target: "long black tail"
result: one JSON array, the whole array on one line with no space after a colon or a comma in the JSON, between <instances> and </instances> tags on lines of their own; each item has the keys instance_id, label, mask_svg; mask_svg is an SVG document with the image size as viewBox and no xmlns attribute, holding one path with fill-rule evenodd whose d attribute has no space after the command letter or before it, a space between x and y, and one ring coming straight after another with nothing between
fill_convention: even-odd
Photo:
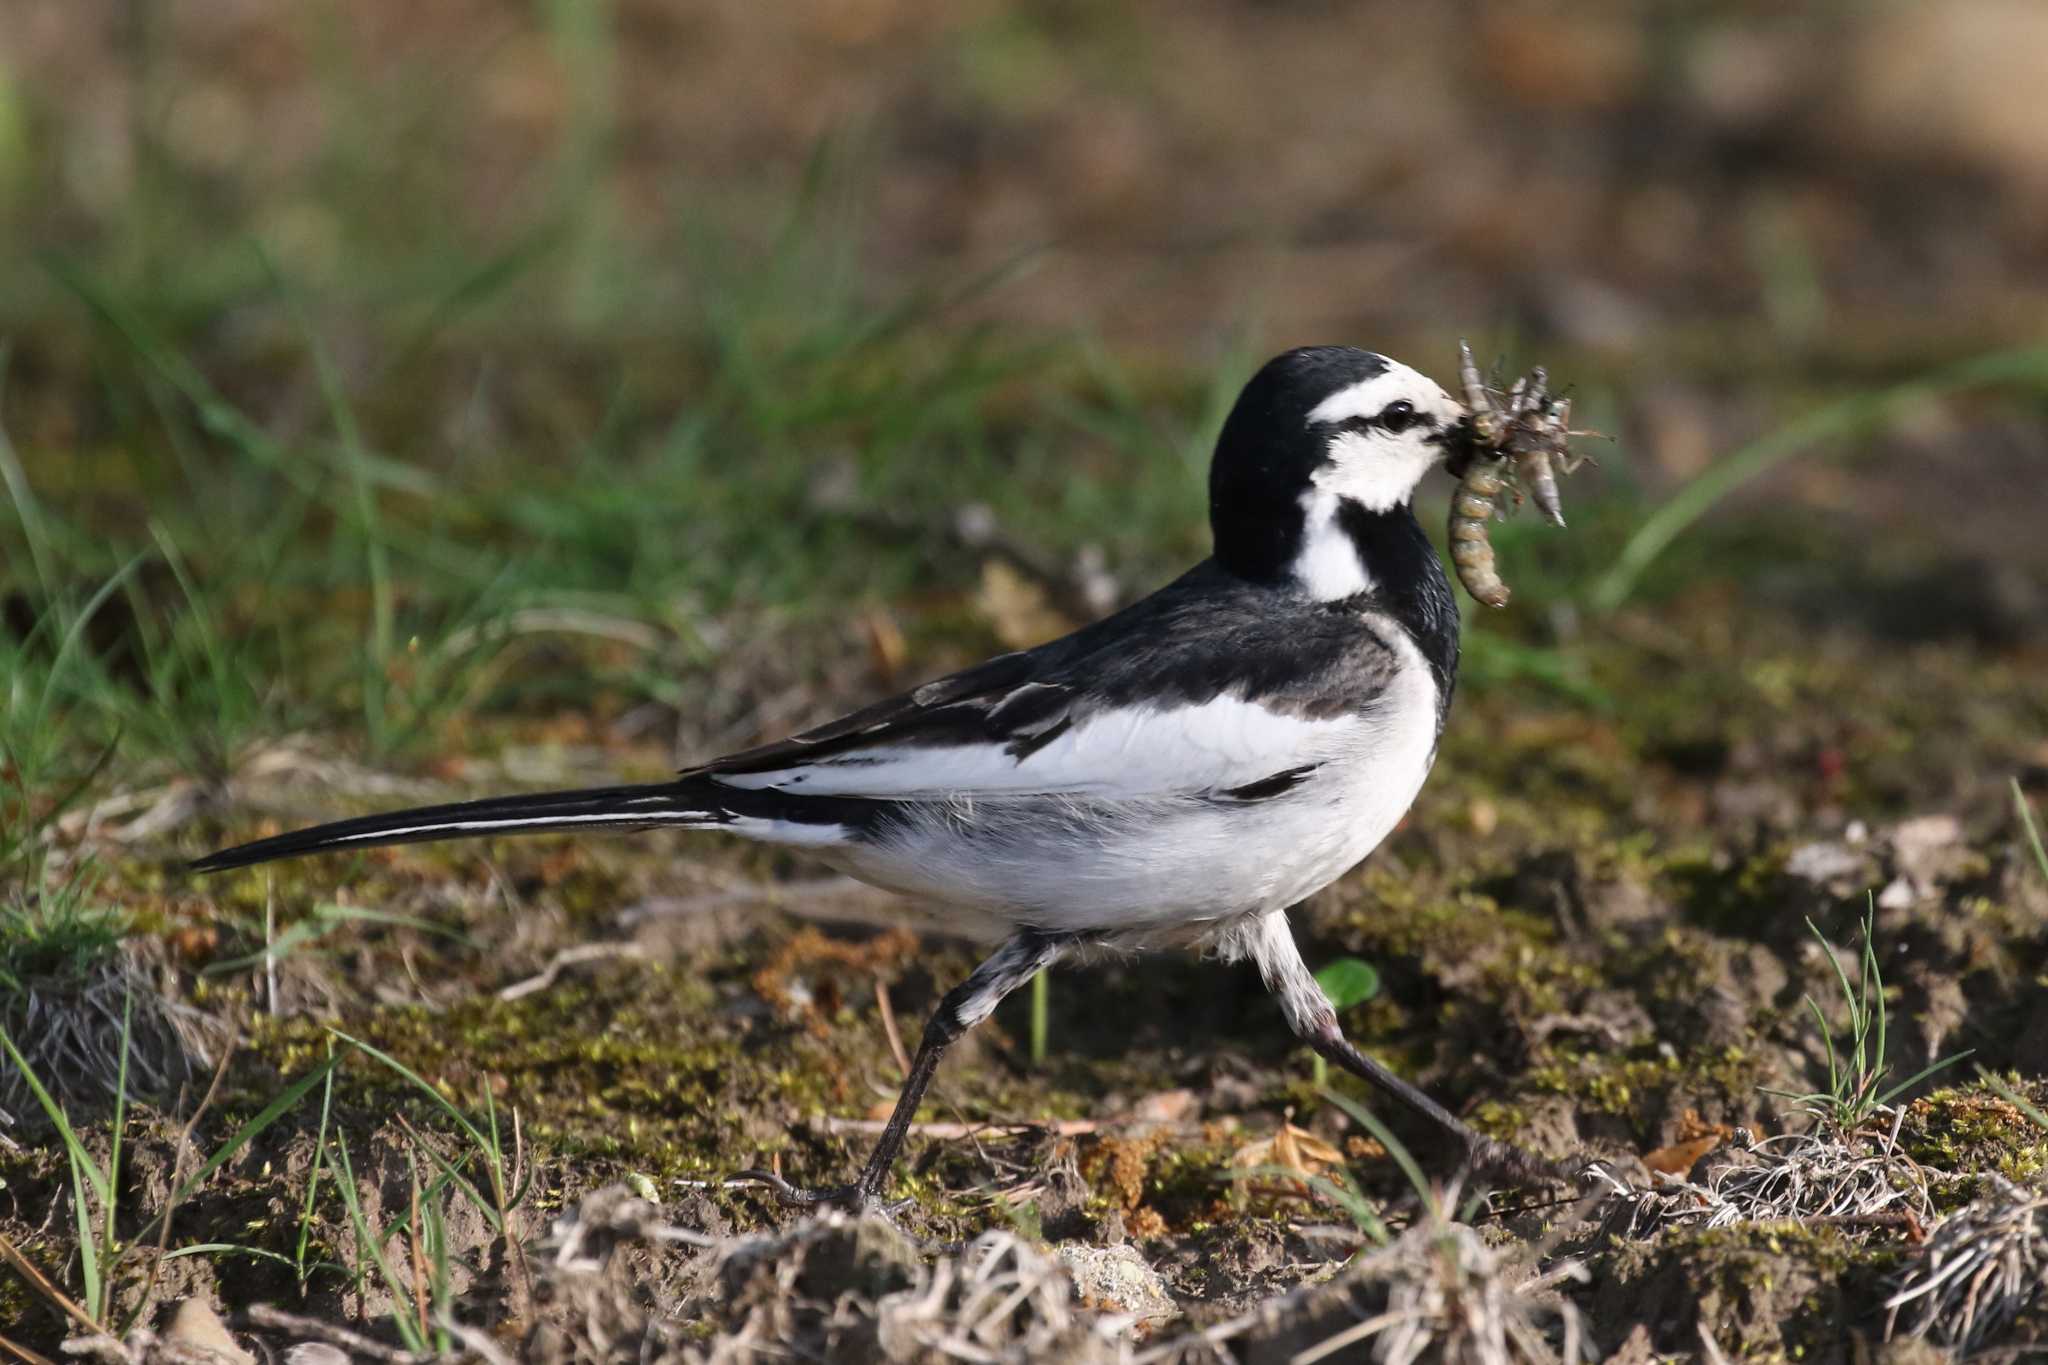
<instances>
[{"instance_id":1,"label":"long black tail","mask_svg":"<svg viewBox=\"0 0 2048 1365\"><path fill-rule=\"evenodd\" d=\"M702 780L685 779L679 782L578 790L492 798L405 810L337 821L211 853L190 864L198 872L214 872L325 851L505 834L663 827L746 826L740 831L773 838L769 825L808 823L815 836L819 824L793 820L795 803L777 793L724 788ZM828 818L833 812L803 812Z\"/></svg>"}]
</instances>

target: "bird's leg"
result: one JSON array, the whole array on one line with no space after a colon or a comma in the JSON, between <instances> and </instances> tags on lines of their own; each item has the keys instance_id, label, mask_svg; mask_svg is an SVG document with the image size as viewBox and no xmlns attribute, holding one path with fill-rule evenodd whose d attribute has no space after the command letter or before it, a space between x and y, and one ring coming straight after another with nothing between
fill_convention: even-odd
<instances>
[{"instance_id":1,"label":"bird's leg","mask_svg":"<svg viewBox=\"0 0 2048 1365\"><path fill-rule=\"evenodd\" d=\"M1464 1165L1474 1171L1528 1184L1573 1179L1561 1168L1510 1144L1478 1133L1410 1083L1403 1080L1344 1038L1332 1013L1316 1035L1301 1035L1322 1056L1365 1080L1457 1142L1464 1154Z\"/></svg>"},{"instance_id":2,"label":"bird's leg","mask_svg":"<svg viewBox=\"0 0 2048 1365\"><path fill-rule=\"evenodd\" d=\"M946 994L927 1024L895 1106L858 1178L850 1185L805 1190L759 1171L741 1174L772 1185L784 1202L801 1205L832 1203L859 1208L873 1204L886 1181L925 1092L946 1049L964 1033L990 1015L1003 998L1064 955L1075 941L1072 937L1025 929L1014 934L962 983Z\"/></svg>"},{"instance_id":3,"label":"bird's leg","mask_svg":"<svg viewBox=\"0 0 2048 1365\"><path fill-rule=\"evenodd\" d=\"M1469 1169L1527 1183L1566 1179L1563 1170L1510 1144L1482 1136L1425 1094L1355 1047L1343 1035L1331 1005L1301 957L1282 910L1260 917L1245 942L1267 985L1278 998L1292 1030L1322 1056L1363 1079L1456 1142Z\"/></svg>"}]
</instances>

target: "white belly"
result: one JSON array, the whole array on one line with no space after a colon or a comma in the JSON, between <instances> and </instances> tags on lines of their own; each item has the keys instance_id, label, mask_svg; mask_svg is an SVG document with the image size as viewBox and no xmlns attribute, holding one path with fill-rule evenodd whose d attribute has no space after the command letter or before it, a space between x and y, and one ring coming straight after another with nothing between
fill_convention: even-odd
<instances>
[{"instance_id":1,"label":"white belly","mask_svg":"<svg viewBox=\"0 0 2048 1365\"><path fill-rule=\"evenodd\" d=\"M850 874L878 886L1041 928L1127 935L1136 940L1198 938L1226 920L1288 907L1334 881L1375 849L1409 809L1435 757L1437 695L1430 672L1405 636L1390 631L1410 657L1373 710L1334 730L1314 772L1293 789L1264 800L1237 803L1206 792L1111 801L1079 796L1021 796L918 803L900 828L878 843L836 848L827 856ZM1278 772L1303 761L1300 753L1275 753L1270 771Z\"/></svg>"}]
</instances>

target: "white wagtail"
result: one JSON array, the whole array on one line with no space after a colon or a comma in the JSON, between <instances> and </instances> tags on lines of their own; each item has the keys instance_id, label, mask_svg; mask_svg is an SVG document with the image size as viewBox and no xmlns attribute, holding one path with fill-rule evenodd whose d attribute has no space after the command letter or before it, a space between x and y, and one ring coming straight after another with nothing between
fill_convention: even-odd
<instances>
[{"instance_id":1,"label":"white wagtail","mask_svg":"<svg viewBox=\"0 0 2048 1365\"><path fill-rule=\"evenodd\" d=\"M194 865L207 872L321 851L512 833L675 827L715 830L795 847L867 883L993 917L1009 930L1004 943L937 1007L884 1132L854 1185L787 1196L869 1202L879 1193L943 1051L1023 982L1077 949L1185 946L1255 963L1296 1035L1454 1139L1468 1164L1521 1180L1553 1177L1555 1167L1480 1134L1349 1043L1291 936L1286 911L1366 858L1410 809L1436 754L1459 663L1459 614L1444 570L1410 505L1420 478L1472 436L1469 412L1430 378L1380 355L1342 346L1295 349L1267 363L1245 386L1219 436L1209 476L1214 556L1138 603L1059 640L987 661L788 739L706 762L667 783L504 797L349 819L212 853Z\"/></svg>"}]
</instances>

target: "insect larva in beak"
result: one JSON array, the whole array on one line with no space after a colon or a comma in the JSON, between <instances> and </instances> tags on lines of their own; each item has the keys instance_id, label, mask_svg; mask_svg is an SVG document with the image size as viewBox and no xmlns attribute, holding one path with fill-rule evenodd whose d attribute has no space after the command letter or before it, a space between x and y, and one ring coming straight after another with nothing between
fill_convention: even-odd
<instances>
[{"instance_id":1,"label":"insect larva in beak","mask_svg":"<svg viewBox=\"0 0 2048 1365\"><path fill-rule=\"evenodd\" d=\"M1452 556L1460 578L1475 599L1492 606L1505 606L1511 595L1498 574L1486 524L1508 495L1518 503L1524 491L1554 526L1565 526L1558 476L1568 475L1588 458L1570 451L1570 437L1593 434L1570 429L1571 400L1551 398L1546 370L1538 365L1503 393L1484 382L1468 343L1460 341L1459 380L1471 418L1470 443L1450 461L1461 480L1453 497L1449 528Z\"/></svg>"},{"instance_id":2,"label":"insect larva in beak","mask_svg":"<svg viewBox=\"0 0 2048 1365\"><path fill-rule=\"evenodd\" d=\"M1496 571L1495 553L1489 539L1488 523L1496 511L1496 501L1507 488L1502 460L1483 458L1472 458L1454 492L1448 531L1453 562L1461 582L1474 599L1497 608L1506 606L1512 594Z\"/></svg>"}]
</instances>

